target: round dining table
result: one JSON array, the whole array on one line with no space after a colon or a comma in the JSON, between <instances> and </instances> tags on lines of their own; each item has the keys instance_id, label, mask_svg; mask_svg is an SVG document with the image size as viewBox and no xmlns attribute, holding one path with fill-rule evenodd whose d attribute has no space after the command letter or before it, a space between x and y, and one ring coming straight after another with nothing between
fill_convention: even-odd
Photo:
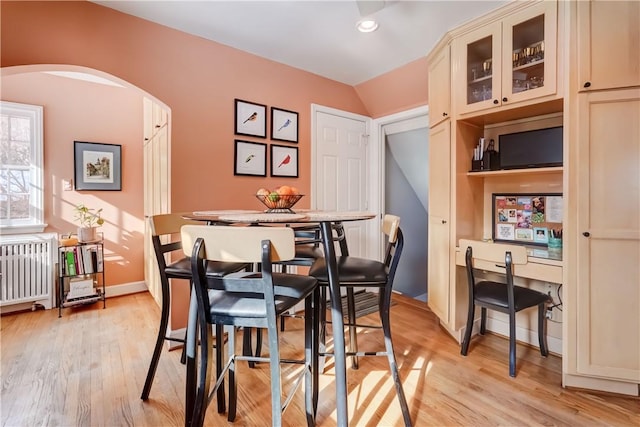
<instances>
[{"instance_id":1,"label":"round dining table","mask_svg":"<svg viewBox=\"0 0 640 427\"><path fill-rule=\"evenodd\" d=\"M331 306L332 329L334 346L334 359L336 386L336 404L337 426L348 426L347 396L346 363L344 325L340 287L336 259L336 253L332 231L334 223L353 221L368 220L376 217L375 213L368 212L309 210L296 210L296 212L273 212L242 210L212 210L210 211L198 211L182 215L184 218L206 222L211 225L218 224L280 224L284 226L298 224L319 224L323 248L326 260Z\"/></svg>"}]
</instances>

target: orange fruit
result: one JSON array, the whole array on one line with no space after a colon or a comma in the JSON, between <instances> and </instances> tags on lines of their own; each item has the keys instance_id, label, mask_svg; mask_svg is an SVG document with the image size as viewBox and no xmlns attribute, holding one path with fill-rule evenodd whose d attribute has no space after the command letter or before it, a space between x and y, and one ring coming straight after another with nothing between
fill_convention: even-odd
<instances>
[{"instance_id":1,"label":"orange fruit","mask_svg":"<svg viewBox=\"0 0 640 427\"><path fill-rule=\"evenodd\" d=\"M277 194L287 196L285 195L289 195L293 194L290 187L286 185L283 185L276 190Z\"/></svg>"}]
</instances>

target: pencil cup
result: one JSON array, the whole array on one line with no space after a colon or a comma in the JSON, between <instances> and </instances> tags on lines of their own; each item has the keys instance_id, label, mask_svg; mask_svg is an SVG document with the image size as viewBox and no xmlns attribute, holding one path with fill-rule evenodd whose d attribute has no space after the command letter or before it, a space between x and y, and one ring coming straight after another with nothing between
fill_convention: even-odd
<instances>
[{"instance_id":1,"label":"pencil cup","mask_svg":"<svg viewBox=\"0 0 640 427\"><path fill-rule=\"evenodd\" d=\"M562 249L562 238L550 237L549 236L548 243L548 249L551 249L558 250Z\"/></svg>"}]
</instances>

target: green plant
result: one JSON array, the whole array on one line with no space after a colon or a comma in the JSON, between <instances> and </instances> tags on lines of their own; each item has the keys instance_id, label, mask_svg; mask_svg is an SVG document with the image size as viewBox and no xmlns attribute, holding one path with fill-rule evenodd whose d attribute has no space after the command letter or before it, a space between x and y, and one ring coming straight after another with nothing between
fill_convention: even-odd
<instances>
[{"instance_id":1,"label":"green plant","mask_svg":"<svg viewBox=\"0 0 640 427\"><path fill-rule=\"evenodd\" d=\"M82 204L80 204L75 206L75 220L79 222L82 227L86 227L88 228L96 226L100 226L105 222L101 217L102 208L97 210L89 208Z\"/></svg>"}]
</instances>

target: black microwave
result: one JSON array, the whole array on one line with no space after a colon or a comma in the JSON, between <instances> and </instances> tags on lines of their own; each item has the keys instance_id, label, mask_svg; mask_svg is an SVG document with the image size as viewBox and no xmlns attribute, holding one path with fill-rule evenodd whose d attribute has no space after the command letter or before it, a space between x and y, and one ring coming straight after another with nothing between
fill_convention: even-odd
<instances>
[{"instance_id":1,"label":"black microwave","mask_svg":"<svg viewBox=\"0 0 640 427\"><path fill-rule=\"evenodd\" d=\"M501 169L535 168L538 167L554 167L563 165L563 126L555 127L522 132L500 135L498 149Z\"/></svg>"}]
</instances>

